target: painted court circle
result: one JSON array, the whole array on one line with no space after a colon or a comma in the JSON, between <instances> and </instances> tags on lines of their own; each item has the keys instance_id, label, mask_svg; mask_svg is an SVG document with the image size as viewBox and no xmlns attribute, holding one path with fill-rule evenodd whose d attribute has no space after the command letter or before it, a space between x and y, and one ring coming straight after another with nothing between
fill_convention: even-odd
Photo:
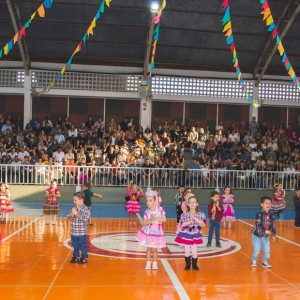
<instances>
[{"instance_id":1,"label":"painted court circle","mask_svg":"<svg viewBox=\"0 0 300 300\"><path fill-rule=\"evenodd\" d=\"M135 237L136 232L107 232L105 233L97 233L87 235L88 249L89 255L95 255L99 256L120 258L139 259L146 259L146 247L139 244ZM211 258L233 254L241 249L241 245L234 241L222 238L221 239L222 248L212 247L206 247L207 240L207 236L203 236L203 244L198 247L198 258L201 259ZM167 244L167 248L158 249L159 258L172 259L182 258L184 255L184 247L177 245L174 241L176 235L175 233L165 232ZM64 241L64 245L70 249L72 249L71 241L69 239ZM214 246L214 240L212 244Z\"/></svg>"}]
</instances>

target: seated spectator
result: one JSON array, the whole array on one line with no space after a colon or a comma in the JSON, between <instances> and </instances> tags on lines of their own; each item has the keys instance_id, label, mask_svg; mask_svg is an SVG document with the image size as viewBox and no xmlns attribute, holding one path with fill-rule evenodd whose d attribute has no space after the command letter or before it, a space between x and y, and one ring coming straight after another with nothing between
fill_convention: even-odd
<instances>
[{"instance_id":1,"label":"seated spectator","mask_svg":"<svg viewBox=\"0 0 300 300\"><path fill-rule=\"evenodd\" d=\"M184 155L186 151L187 152L191 152L191 158L193 159L195 155L195 150L193 149L193 145L192 141L191 141L189 136L187 136L186 139L186 141L181 142L181 148L182 146L181 151Z\"/></svg>"}]
</instances>

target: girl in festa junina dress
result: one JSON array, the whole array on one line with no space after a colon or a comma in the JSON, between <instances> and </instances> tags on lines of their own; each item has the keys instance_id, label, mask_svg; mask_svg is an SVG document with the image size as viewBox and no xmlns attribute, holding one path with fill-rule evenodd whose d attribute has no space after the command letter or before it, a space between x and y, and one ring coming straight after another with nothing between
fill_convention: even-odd
<instances>
[{"instance_id":1,"label":"girl in festa junina dress","mask_svg":"<svg viewBox=\"0 0 300 300\"><path fill-rule=\"evenodd\" d=\"M232 193L231 187L229 186L225 186L223 190L224 190L224 194L221 197L223 203L224 211L223 216L221 221L223 222L223 228L227 228L230 229L231 227L231 223L234 222L235 222L236 218L235 217L235 213L232 203L234 203L235 199L234 195Z\"/></svg>"},{"instance_id":2,"label":"girl in festa junina dress","mask_svg":"<svg viewBox=\"0 0 300 300\"><path fill-rule=\"evenodd\" d=\"M59 190L58 190L56 181L51 181L50 184L50 188L47 189L45 194L46 202L44 203L43 210L43 214L47 217L46 221L46 225L50 224L51 218L53 216L52 225L56 225L56 218L58 214L60 209L59 204L57 201L61 196Z\"/></svg>"},{"instance_id":3,"label":"girl in festa junina dress","mask_svg":"<svg viewBox=\"0 0 300 300\"><path fill-rule=\"evenodd\" d=\"M279 218L281 213L283 212L286 206L285 197L285 191L281 183L275 183L274 186L274 194L271 206L271 209L275 216Z\"/></svg>"},{"instance_id":4,"label":"girl in festa junina dress","mask_svg":"<svg viewBox=\"0 0 300 300\"><path fill-rule=\"evenodd\" d=\"M155 191L150 190L145 193L147 207L149 207L145 210L144 217L143 226L136 235L136 239L140 242L141 245L147 247L147 260L145 269L147 270L151 269L151 254L153 258L152 267L153 271L158 269L157 259L158 253L157 249L160 248L166 247L166 240L165 235L163 231L163 223L166 222L166 218L164 209L159 205L159 199Z\"/></svg>"},{"instance_id":5,"label":"girl in festa junina dress","mask_svg":"<svg viewBox=\"0 0 300 300\"><path fill-rule=\"evenodd\" d=\"M186 201L187 207L187 211L182 214L180 219L179 224L180 229L175 239L176 243L185 247L185 264L186 262L185 270L191 270L191 256L192 258L192 269L198 271L199 269L197 262L197 256L198 258L197 250L197 246L203 244L202 227L204 227L206 223L206 218L205 214L199 211L198 202L194 194L189 194L189 195Z\"/></svg>"},{"instance_id":6,"label":"girl in festa junina dress","mask_svg":"<svg viewBox=\"0 0 300 300\"><path fill-rule=\"evenodd\" d=\"M136 226L136 213L140 213L141 207L139 200L140 197L145 196L141 187L139 189L136 184L132 184L132 182L131 181L127 189L127 193L126 200L127 200L126 207L127 212L129 215L129 226Z\"/></svg>"},{"instance_id":7,"label":"girl in festa junina dress","mask_svg":"<svg viewBox=\"0 0 300 300\"><path fill-rule=\"evenodd\" d=\"M8 220L8 214L14 212L14 209L11 203L10 198L10 194L8 186L4 183L1 183L0 186L0 205L1 219L1 223L5 224Z\"/></svg>"}]
</instances>

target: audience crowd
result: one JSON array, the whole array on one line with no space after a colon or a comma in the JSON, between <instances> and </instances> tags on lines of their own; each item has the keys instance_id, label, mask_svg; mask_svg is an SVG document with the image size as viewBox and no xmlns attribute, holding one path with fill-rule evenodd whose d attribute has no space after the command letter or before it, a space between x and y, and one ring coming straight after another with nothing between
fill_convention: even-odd
<instances>
[{"instance_id":1,"label":"audience crowd","mask_svg":"<svg viewBox=\"0 0 300 300\"><path fill-rule=\"evenodd\" d=\"M273 171L285 172L281 179L289 182L293 179L291 174L295 174L300 171L300 135L291 124L286 128L281 124L273 124L268 127L264 121L259 125L254 116L249 123L243 122L237 127L233 121L228 128L224 128L221 120L215 128L200 123L192 124L180 124L175 121L170 125L166 120L161 125L156 119L151 128L146 128L134 123L133 119L125 118L118 124L112 119L105 124L102 119L94 120L91 116L77 128L68 117L51 120L46 117L41 121L34 117L23 129L23 122L20 117L14 120L8 115L4 117L0 113L0 143L1 175L7 169L7 165L11 165L9 169L13 176L26 176L26 182L33 182L34 178L44 177L48 181L54 179L67 183L80 177L80 181L92 180L96 175L105 178L105 184L125 184L132 180L138 183L146 184L147 178L154 178L162 184L167 179L175 185L182 184L194 185L195 181L204 183L223 180L217 184L223 185L227 175L234 178L232 185L248 181L248 187L254 187L259 188L266 187L265 176L261 175L264 181L263 185L258 175L260 171ZM44 166L63 166L67 166L67 177L57 168L52 171ZM268 185L272 185L274 180L281 180L279 176L268 180ZM88 174L81 172L79 167L89 167ZM235 172L223 174L223 170L231 170ZM298 183L294 176L293 186Z\"/></svg>"}]
</instances>

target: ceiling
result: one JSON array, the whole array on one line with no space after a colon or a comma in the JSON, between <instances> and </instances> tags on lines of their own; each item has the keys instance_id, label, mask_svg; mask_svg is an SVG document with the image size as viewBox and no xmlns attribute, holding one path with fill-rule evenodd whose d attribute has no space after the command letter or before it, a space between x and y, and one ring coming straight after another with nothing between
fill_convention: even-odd
<instances>
[{"instance_id":1,"label":"ceiling","mask_svg":"<svg viewBox=\"0 0 300 300\"><path fill-rule=\"evenodd\" d=\"M224 36L221 22L223 15L222 0L167 0L167 5L163 12L155 59L155 68L188 70L233 72L232 56ZM90 37L81 52L77 53L73 60L74 64L143 67L146 55L151 17L149 6L150 0L112 0L111 7L106 9L94 30L94 35ZM54 0L53 8L46 10L45 18L35 17L27 33L23 43L29 69L31 62L66 63L77 46L95 15L102 1L92 0ZM261 6L259 0L230 0L233 33L240 66L242 72L251 74L255 77L259 76L264 68L267 75L286 75L286 70L277 51L270 57L274 46L261 15ZM295 13L300 1L278 0L269 0L269 4L286 52L295 71L300 73L300 15ZM42 2L37 0L0 0L0 45L1 49L12 37L15 33L7 2L11 4L18 27L25 23ZM7 57L2 58L2 61L22 61L19 48L16 44Z\"/></svg>"}]
</instances>

